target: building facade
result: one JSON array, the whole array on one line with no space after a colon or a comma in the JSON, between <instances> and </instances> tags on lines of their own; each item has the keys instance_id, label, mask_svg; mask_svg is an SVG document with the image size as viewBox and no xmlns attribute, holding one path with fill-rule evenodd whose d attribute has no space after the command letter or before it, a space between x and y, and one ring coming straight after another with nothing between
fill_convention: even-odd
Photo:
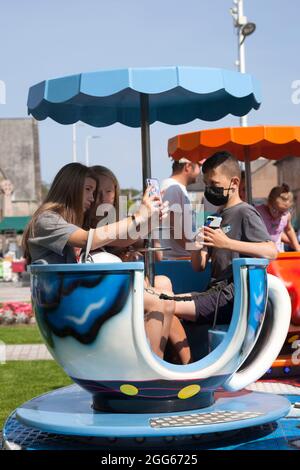
<instances>
[{"instance_id":1,"label":"building facade","mask_svg":"<svg viewBox=\"0 0 300 470\"><path fill-rule=\"evenodd\" d=\"M31 118L14 118L10 119L0 119L0 220L5 217L18 216L27 216L33 213L41 201L41 183L40 164L39 145L38 126L36 121Z\"/></svg>"},{"instance_id":2,"label":"building facade","mask_svg":"<svg viewBox=\"0 0 300 470\"><path fill-rule=\"evenodd\" d=\"M274 161L261 158L251 163L252 187L252 191L253 199L260 200L265 200L273 187L278 185L278 175L277 168Z\"/></svg>"}]
</instances>

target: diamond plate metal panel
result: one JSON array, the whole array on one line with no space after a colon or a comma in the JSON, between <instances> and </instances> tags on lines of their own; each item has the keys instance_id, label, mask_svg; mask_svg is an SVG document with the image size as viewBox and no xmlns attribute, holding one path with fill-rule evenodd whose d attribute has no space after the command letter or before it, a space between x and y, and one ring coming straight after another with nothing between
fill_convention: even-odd
<instances>
[{"instance_id":1,"label":"diamond plate metal panel","mask_svg":"<svg viewBox=\"0 0 300 470\"><path fill-rule=\"evenodd\" d=\"M255 418L262 415L264 413L256 412L252 412L218 411L219 412L203 413L198 413L186 415L176 415L172 416L164 417L153 418L149 420L150 426L154 428L178 427L191 426L206 425L229 422L248 419Z\"/></svg>"}]
</instances>

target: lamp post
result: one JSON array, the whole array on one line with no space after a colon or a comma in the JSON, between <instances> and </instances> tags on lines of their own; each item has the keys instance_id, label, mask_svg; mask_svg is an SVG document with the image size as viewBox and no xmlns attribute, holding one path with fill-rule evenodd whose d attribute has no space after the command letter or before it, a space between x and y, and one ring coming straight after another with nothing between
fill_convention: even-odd
<instances>
[{"instance_id":1,"label":"lamp post","mask_svg":"<svg viewBox=\"0 0 300 470\"><path fill-rule=\"evenodd\" d=\"M234 26L237 30L238 50L238 58L236 62L236 65L240 73L246 73L245 60L245 41L246 37L250 35L255 31L256 27L255 23L249 22L243 12L243 0L234 0L234 6L230 10L234 22ZM246 189L247 200L251 204L252 202L251 175L250 161L247 157L248 150L249 149L245 148L246 155L245 160ZM240 126L245 127L248 125L247 115L240 117Z\"/></svg>"},{"instance_id":2,"label":"lamp post","mask_svg":"<svg viewBox=\"0 0 300 470\"><path fill-rule=\"evenodd\" d=\"M236 65L240 73L246 73L245 60L245 41L246 37L250 35L255 31L256 27L255 23L248 22L247 18L243 13L243 0L234 0L234 7L230 9L231 14L234 22L234 26L237 30L238 48L238 58L236 62ZM240 119L240 126L247 126L247 116L242 116Z\"/></svg>"},{"instance_id":3,"label":"lamp post","mask_svg":"<svg viewBox=\"0 0 300 470\"><path fill-rule=\"evenodd\" d=\"M76 124L75 122L72 126L72 160L73 162L77 162L77 131Z\"/></svg>"},{"instance_id":4,"label":"lamp post","mask_svg":"<svg viewBox=\"0 0 300 470\"><path fill-rule=\"evenodd\" d=\"M87 137L86 135L85 150L85 154L86 166L89 166L89 143L91 139L98 139L102 137L98 135L88 135Z\"/></svg>"}]
</instances>

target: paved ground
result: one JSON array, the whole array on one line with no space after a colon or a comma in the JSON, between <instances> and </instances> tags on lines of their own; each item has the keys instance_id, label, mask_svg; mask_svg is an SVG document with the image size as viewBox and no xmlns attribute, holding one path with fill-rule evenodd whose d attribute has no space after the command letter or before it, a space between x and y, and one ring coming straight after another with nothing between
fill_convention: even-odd
<instances>
[{"instance_id":1,"label":"paved ground","mask_svg":"<svg viewBox=\"0 0 300 470\"><path fill-rule=\"evenodd\" d=\"M30 288L28 287L22 287L20 283L14 283L10 282L4 283L5 282L0 282L0 303L4 302L15 301L30 301L31 296L30 293Z\"/></svg>"},{"instance_id":2,"label":"paved ground","mask_svg":"<svg viewBox=\"0 0 300 470\"><path fill-rule=\"evenodd\" d=\"M34 344L32 345L29 344L25 345L9 345L5 346L5 357L6 361L29 360L51 360L53 359L49 352L44 344ZM30 301L30 287L22 287L20 283L8 283L0 282L0 303L4 302L15 301ZM3 360L3 349L0 352L0 359Z\"/></svg>"},{"instance_id":3,"label":"paved ground","mask_svg":"<svg viewBox=\"0 0 300 470\"><path fill-rule=\"evenodd\" d=\"M36 344L30 345L7 345L5 349L6 361L35 360L53 360L53 359L49 352L44 344Z\"/></svg>"}]
</instances>

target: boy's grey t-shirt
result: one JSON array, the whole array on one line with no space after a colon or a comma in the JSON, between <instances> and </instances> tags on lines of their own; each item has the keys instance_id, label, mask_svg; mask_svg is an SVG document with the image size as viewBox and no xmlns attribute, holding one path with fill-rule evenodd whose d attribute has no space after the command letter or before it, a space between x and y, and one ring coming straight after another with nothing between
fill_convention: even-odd
<instances>
[{"instance_id":1,"label":"boy's grey t-shirt","mask_svg":"<svg viewBox=\"0 0 300 470\"><path fill-rule=\"evenodd\" d=\"M223 209L219 212L222 219L221 228L228 237L232 239L247 242L265 242L270 240L270 236L260 215L254 207L244 202L242 202L232 207ZM216 281L229 278L232 274L232 259L241 257L239 253L224 249L218 249L214 248L211 250L212 270L212 280ZM244 257L250 257L247 255L241 255Z\"/></svg>"},{"instance_id":2,"label":"boy's grey t-shirt","mask_svg":"<svg viewBox=\"0 0 300 470\"><path fill-rule=\"evenodd\" d=\"M67 244L69 238L72 233L79 229L79 227L65 221L65 219L57 213L52 211L45 211L37 219L34 229L34 237L28 240L30 253L32 262L42 259L43 260L50 264L55 264L76 263L75 253L73 247Z\"/></svg>"}]
</instances>

